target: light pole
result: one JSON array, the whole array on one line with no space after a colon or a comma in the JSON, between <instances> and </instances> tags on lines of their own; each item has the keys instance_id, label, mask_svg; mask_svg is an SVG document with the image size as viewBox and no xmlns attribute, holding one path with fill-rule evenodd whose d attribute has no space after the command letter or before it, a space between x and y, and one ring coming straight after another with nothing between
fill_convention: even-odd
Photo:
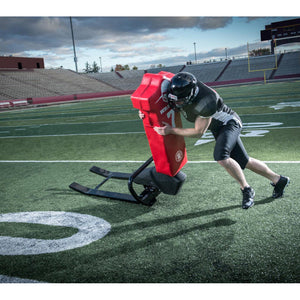
<instances>
[{"instance_id":1,"label":"light pole","mask_svg":"<svg viewBox=\"0 0 300 300\"><path fill-rule=\"evenodd\" d=\"M225 48L225 53L226 59L227 61L227 48Z\"/></svg>"},{"instance_id":2,"label":"light pole","mask_svg":"<svg viewBox=\"0 0 300 300\"><path fill-rule=\"evenodd\" d=\"M78 74L77 60L75 46L75 44L73 30L72 21L72 17L70 17L70 23L72 38L73 45L74 59L76 71Z\"/></svg>"},{"instance_id":3,"label":"light pole","mask_svg":"<svg viewBox=\"0 0 300 300\"><path fill-rule=\"evenodd\" d=\"M102 59L103 58L99 57L100 63L100 72L102 72Z\"/></svg>"},{"instance_id":4,"label":"light pole","mask_svg":"<svg viewBox=\"0 0 300 300\"><path fill-rule=\"evenodd\" d=\"M194 44L194 50L195 58L195 62L197 65L197 61L196 50L196 42L192 43Z\"/></svg>"}]
</instances>

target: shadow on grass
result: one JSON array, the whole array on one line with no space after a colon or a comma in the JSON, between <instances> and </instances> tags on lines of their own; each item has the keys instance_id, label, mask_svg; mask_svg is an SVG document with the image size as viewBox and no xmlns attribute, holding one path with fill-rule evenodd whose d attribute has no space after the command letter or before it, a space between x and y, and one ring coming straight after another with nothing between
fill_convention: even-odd
<instances>
[{"instance_id":1,"label":"shadow on grass","mask_svg":"<svg viewBox=\"0 0 300 300\"><path fill-rule=\"evenodd\" d=\"M159 205L159 202L152 207L145 206L139 204L123 203L126 207L119 205L122 201L105 198L94 196L86 196L95 200L99 200L99 210L102 212L98 212L106 219L110 219L109 222L119 223L124 221L124 220L133 218L143 214L148 213L154 210L155 205ZM207 216L216 214L236 209L242 209L240 205L232 205L230 206L222 207L214 209L210 209L202 211L194 212L182 215L172 216L154 220L150 221L145 221L138 223L130 225L124 225L120 227L114 227L113 233L120 233L125 232L129 230L135 230L140 228L144 228L151 227L178 221L185 220ZM271 197L266 198L261 200L255 201L254 210L255 206L267 204L272 203L275 199ZM47 191L59 192L57 194L72 195L70 194L78 195L71 190L53 189L48 189ZM79 212L84 213L89 213L93 215L98 215L97 208L96 210L94 205L93 207L87 207L84 212L82 211L82 207ZM124 215L117 213L122 210L126 208L127 214L127 218L124 218ZM106 201L112 201L113 205L108 205Z\"/></svg>"},{"instance_id":2,"label":"shadow on grass","mask_svg":"<svg viewBox=\"0 0 300 300\"><path fill-rule=\"evenodd\" d=\"M224 226L231 226L237 223L236 221L226 218L221 218L213 221L182 229L167 233L160 234L156 234L152 236L146 237L138 241L126 241L119 247L112 247L97 253L95 256L100 257L104 259L126 254L152 245L196 231L201 231ZM126 225L113 226L112 230L109 235L112 236L137 230L168 224L182 220L186 220L215 214L236 209L242 209L240 204L230 206L191 213L175 216L162 218L150 221L145 221L137 223ZM261 205L269 203L273 201L273 198L266 198L256 202L256 205Z\"/></svg>"},{"instance_id":3,"label":"shadow on grass","mask_svg":"<svg viewBox=\"0 0 300 300\"><path fill-rule=\"evenodd\" d=\"M118 247L113 247L109 249L104 250L96 254L97 257L101 256L101 259L106 259L136 251L136 250L148 247L155 244L163 242L167 240L181 236L189 233L195 231L200 231L207 230L211 228L215 228L223 226L229 226L233 225L237 222L230 219L226 218L221 219L215 220L207 223L198 225L184 229L180 230L176 230L175 232L161 234L150 236L138 241L127 241ZM121 233L125 230L128 230L128 226L122 226L122 230L114 230L109 234L113 234ZM133 227L129 230L135 230L139 228L135 224L130 226Z\"/></svg>"},{"instance_id":4,"label":"shadow on grass","mask_svg":"<svg viewBox=\"0 0 300 300\"><path fill-rule=\"evenodd\" d=\"M145 221L129 225L123 225L119 227L114 227L111 233L118 233L127 232L131 230L142 229L144 228L157 226L174 222L207 216L216 214L236 209L242 209L240 205L234 205L230 206L224 207L195 212L182 215L167 217L150 221ZM272 202L276 199L271 198L273 197L269 197L262 200L258 201L255 202L255 206L260 205L267 204Z\"/></svg>"},{"instance_id":5,"label":"shadow on grass","mask_svg":"<svg viewBox=\"0 0 300 300\"><path fill-rule=\"evenodd\" d=\"M276 199L272 197L268 197L259 201L255 201L255 205L261 205L271 203L276 200Z\"/></svg>"}]
</instances>

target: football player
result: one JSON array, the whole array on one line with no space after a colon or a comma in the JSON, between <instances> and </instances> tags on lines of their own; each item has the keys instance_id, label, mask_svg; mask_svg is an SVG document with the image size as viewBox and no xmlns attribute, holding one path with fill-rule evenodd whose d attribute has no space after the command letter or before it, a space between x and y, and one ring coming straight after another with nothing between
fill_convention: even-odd
<instances>
[{"instance_id":1,"label":"football player","mask_svg":"<svg viewBox=\"0 0 300 300\"><path fill-rule=\"evenodd\" d=\"M279 175L271 170L264 162L248 156L240 137L242 126L242 122L238 114L225 104L219 94L211 88L196 79L193 74L185 72L181 72L173 76L168 88L167 97L168 102L171 108L176 111L180 111L187 120L194 123L194 127L190 128L182 128L172 127L166 123L161 127L154 127L154 130L161 135L167 135L172 134L187 137L200 137L209 129L212 133L216 141L214 152L214 158L239 184L243 195L242 204L242 209L247 209L253 206L255 193L254 189L248 184L243 171L246 168L269 179L274 188L272 198L278 198L283 196L284 190L288 185L290 181L288 177ZM139 116L143 119L143 115L140 111Z\"/></svg>"}]
</instances>

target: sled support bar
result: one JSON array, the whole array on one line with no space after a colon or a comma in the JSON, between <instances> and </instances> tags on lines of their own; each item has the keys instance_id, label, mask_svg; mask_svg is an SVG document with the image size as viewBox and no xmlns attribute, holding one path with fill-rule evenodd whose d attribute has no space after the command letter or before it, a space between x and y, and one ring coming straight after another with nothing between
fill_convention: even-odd
<instances>
[{"instance_id":1,"label":"sled support bar","mask_svg":"<svg viewBox=\"0 0 300 300\"><path fill-rule=\"evenodd\" d=\"M149 206L152 206L156 201L156 196L161 192L158 188L150 186L144 186L144 191L138 196L133 187L133 183L135 178L154 160L151 156L148 160L133 173L110 172L110 171L94 166L90 168L90 171L99 175L100 175L106 178L94 188L90 188L83 186L78 183L74 182L68 186L78 192L82 193L86 195L90 195L112 199L125 201L133 203L142 204ZM131 194L120 193L108 191L99 190L99 187L112 178L124 180L128 180L128 187Z\"/></svg>"},{"instance_id":2,"label":"sled support bar","mask_svg":"<svg viewBox=\"0 0 300 300\"><path fill-rule=\"evenodd\" d=\"M139 203L133 196L128 194L122 193L118 193L114 192L106 191L99 190L95 188L94 189L83 186L75 182L73 182L69 187L76 191L84 194L87 195L102 197L117 200L121 200L129 202L138 203Z\"/></svg>"},{"instance_id":3,"label":"sled support bar","mask_svg":"<svg viewBox=\"0 0 300 300\"><path fill-rule=\"evenodd\" d=\"M90 168L90 171L96 174L100 175L104 177L108 177L123 180L128 180L132 174L130 173L113 172L94 166Z\"/></svg>"},{"instance_id":4,"label":"sled support bar","mask_svg":"<svg viewBox=\"0 0 300 300\"><path fill-rule=\"evenodd\" d=\"M130 177L128 181L128 187L130 192L137 201L140 201L140 197L138 196L133 188L133 181L148 165L153 161L153 157L151 156L148 160L135 171Z\"/></svg>"}]
</instances>

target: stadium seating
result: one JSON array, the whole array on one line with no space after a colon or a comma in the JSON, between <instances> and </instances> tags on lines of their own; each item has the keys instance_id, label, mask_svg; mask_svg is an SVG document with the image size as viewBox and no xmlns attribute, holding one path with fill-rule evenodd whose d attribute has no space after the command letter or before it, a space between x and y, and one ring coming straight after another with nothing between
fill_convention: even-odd
<instances>
[{"instance_id":1,"label":"stadium seating","mask_svg":"<svg viewBox=\"0 0 300 300\"><path fill-rule=\"evenodd\" d=\"M213 82L217 79L219 75L227 65L227 61L221 61L223 62L205 63L193 65L188 65L184 70L184 71L189 72L193 74L197 77L197 79L203 82Z\"/></svg>"},{"instance_id":2,"label":"stadium seating","mask_svg":"<svg viewBox=\"0 0 300 300\"><path fill-rule=\"evenodd\" d=\"M81 75L69 70L64 70L60 69L56 70L46 69L36 69L29 71L0 71L0 84L1 88L0 95L0 100L17 99L40 97L46 97L63 95L99 92L117 91L119 89L95 80L89 77Z\"/></svg>"},{"instance_id":3,"label":"stadium seating","mask_svg":"<svg viewBox=\"0 0 300 300\"><path fill-rule=\"evenodd\" d=\"M249 63L247 57L240 59L225 60L218 62L171 66L156 68L152 68L145 70L127 70L116 72L111 72L91 73L87 74L74 72L70 70L60 69L9 70L0 70L0 101L9 101L15 99L26 99L31 98L86 94L93 93L115 93L119 92L126 93L130 93L138 88L145 73L152 73L156 74L162 71L177 73L181 71L185 71L193 73L200 81L213 85L233 83L245 83L248 81L262 81L264 77L264 72L259 70L269 69L266 72L266 79L276 79L293 77L300 78L300 51L295 51L281 54L276 56L270 55L250 58ZM277 59L278 69L272 70L275 66L275 59ZM8 104L3 104L2 108L6 106Z\"/></svg>"},{"instance_id":4,"label":"stadium seating","mask_svg":"<svg viewBox=\"0 0 300 300\"><path fill-rule=\"evenodd\" d=\"M185 68L185 65L179 65L175 66L171 66L161 67L147 69L147 73L152 73L156 74L162 71L164 71L176 74L177 73L181 71Z\"/></svg>"},{"instance_id":5,"label":"stadium seating","mask_svg":"<svg viewBox=\"0 0 300 300\"><path fill-rule=\"evenodd\" d=\"M110 85L120 90L135 90L140 85L142 78L144 74L144 70L133 70L131 71L126 70L122 71L117 72L119 73L114 72L100 73L90 73L86 75L100 81L108 85Z\"/></svg>"},{"instance_id":6,"label":"stadium seating","mask_svg":"<svg viewBox=\"0 0 300 300\"><path fill-rule=\"evenodd\" d=\"M300 74L300 51L296 51L298 52L292 52L286 53L284 54L280 63L277 70L275 71L274 76L274 77L279 76L284 76L296 74Z\"/></svg>"},{"instance_id":7,"label":"stadium seating","mask_svg":"<svg viewBox=\"0 0 300 300\"><path fill-rule=\"evenodd\" d=\"M227 81L243 79L249 79L261 77L264 78L264 72L258 70L266 70L266 77L268 78L272 71L271 71L275 66L275 57L272 55L268 56L254 57L249 59L236 59L232 60L229 66L219 78L218 81ZM250 72L248 71L250 66Z\"/></svg>"}]
</instances>

